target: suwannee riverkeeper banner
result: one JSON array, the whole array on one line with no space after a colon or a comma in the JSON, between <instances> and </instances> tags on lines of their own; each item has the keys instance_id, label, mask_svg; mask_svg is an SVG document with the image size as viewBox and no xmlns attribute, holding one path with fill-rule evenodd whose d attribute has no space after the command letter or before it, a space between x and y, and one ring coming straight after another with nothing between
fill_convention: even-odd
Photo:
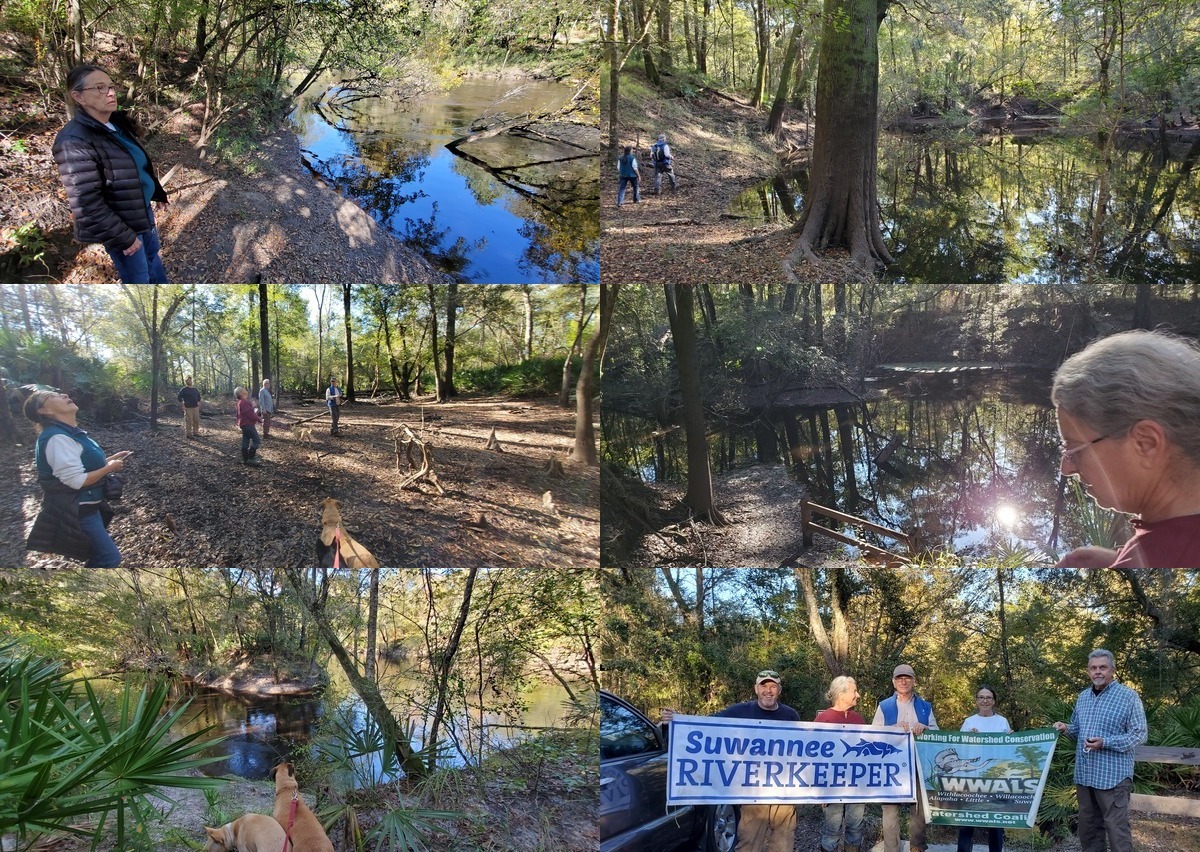
<instances>
[{"instance_id":1,"label":"suwannee riverkeeper banner","mask_svg":"<svg viewBox=\"0 0 1200 852\"><path fill-rule=\"evenodd\" d=\"M800 803L912 802L917 791L915 772L917 763L913 738L905 732L867 726L826 724L676 715L671 723L667 797L670 805L728 803L733 804Z\"/></svg>"}]
</instances>

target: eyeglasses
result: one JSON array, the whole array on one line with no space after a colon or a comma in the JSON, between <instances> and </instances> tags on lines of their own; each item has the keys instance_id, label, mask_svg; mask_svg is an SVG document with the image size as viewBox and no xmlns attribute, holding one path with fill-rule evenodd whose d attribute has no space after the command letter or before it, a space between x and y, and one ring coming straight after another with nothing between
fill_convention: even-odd
<instances>
[{"instance_id":1,"label":"eyeglasses","mask_svg":"<svg viewBox=\"0 0 1200 852\"><path fill-rule=\"evenodd\" d=\"M1074 464L1074 457L1083 450L1106 439L1125 434L1126 430L1120 430L1120 431L1107 434L1092 440L1084 442L1074 447L1069 447L1064 444L1060 444L1060 451L1061 457L1065 460L1071 460Z\"/></svg>"},{"instance_id":2,"label":"eyeglasses","mask_svg":"<svg viewBox=\"0 0 1200 852\"><path fill-rule=\"evenodd\" d=\"M84 92L93 90L102 95L106 95L110 92L116 93L118 90L115 85L97 85L95 86L86 87L76 90Z\"/></svg>"}]
</instances>

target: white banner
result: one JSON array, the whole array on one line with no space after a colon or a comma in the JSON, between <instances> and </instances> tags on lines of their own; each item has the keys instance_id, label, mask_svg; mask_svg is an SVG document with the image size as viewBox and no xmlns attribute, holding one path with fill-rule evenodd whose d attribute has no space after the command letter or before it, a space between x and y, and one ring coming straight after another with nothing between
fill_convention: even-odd
<instances>
[{"instance_id":1,"label":"white banner","mask_svg":"<svg viewBox=\"0 0 1200 852\"><path fill-rule=\"evenodd\" d=\"M667 798L670 805L727 803L734 804L795 803L913 802L918 789L916 782L917 761L912 737L903 731L865 726L676 715L671 723Z\"/></svg>"}]
</instances>

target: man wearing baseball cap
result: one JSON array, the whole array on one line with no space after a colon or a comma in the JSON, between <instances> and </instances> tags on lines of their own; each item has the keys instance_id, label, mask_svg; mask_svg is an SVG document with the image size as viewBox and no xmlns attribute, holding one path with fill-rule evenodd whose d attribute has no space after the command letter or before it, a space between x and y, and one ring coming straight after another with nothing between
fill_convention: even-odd
<instances>
[{"instance_id":1,"label":"man wearing baseball cap","mask_svg":"<svg viewBox=\"0 0 1200 852\"><path fill-rule=\"evenodd\" d=\"M745 804L740 806L736 846L737 852L792 852L795 843L796 815L795 805L761 805ZM720 717L799 722L801 718L795 709L778 701L782 686L780 674L773 670L762 670L756 675L755 684L756 699L732 705L714 715ZM663 707L661 718L664 723L672 722L674 710Z\"/></svg>"},{"instance_id":2,"label":"man wearing baseball cap","mask_svg":"<svg viewBox=\"0 0 1200 852\"><path fill-rule=\"evenodd\" d=\"M915 693L915 673L912 667L906 664L895 666L892 677L894 694L881 702L877 708L872 722L873 726L888 726L909 732L919 737L925 730L938 728L932 705ZM900 852L900 804L882 804L884 852ZM918 795L910 813L910 852L924 852L927 824L920 797Z\"/></svg>"},{"instance_id":3,"label":"man wearing baseball cap","mask_svg":"<svg viewBox=\"0 0 1200 852\"><path fill-rule=\"evenodd\" d=\"M740 852L791 852L795 844L796 812L794 805L747 805L740 806L736 849ZM722 717L798 722L801 718L795 709L779 702L782 685L780 676L775 670L762 670L755 676L755 700L734 704L714 715Z\"/></svg>"}]
</instances>

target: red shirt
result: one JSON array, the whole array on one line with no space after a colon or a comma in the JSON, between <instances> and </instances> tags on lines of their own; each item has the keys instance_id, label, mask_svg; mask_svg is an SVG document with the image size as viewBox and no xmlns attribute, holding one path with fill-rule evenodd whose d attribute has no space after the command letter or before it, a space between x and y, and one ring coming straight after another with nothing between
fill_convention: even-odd
<instances>
[{"instance_id":1,"label":"red shirt","mask_svg":"<svg viewBox=\"0 0 1200 852\"><path fill-rule=\"evenodd\" d=\"M1200 568L1200 515L1187 515L1154 522L1145 522L1133 518L1130 522L1135 531L1134 536L1122 546L1112 568Z\"/></svg>"},{"instance_id":2,"label":"red shirt","mask_svg":"<svg viewBox=\"0 0 1200 852\"><path fill-rule=\"evenodd\" d=\"M840 711L832 708L828 708L819 712L813 721L820 723L852 724L865 725L865 721L859 714L852 710Z\"/></svg>"},{"instance_id":3,"label":"red shirt","mask_svg":"<svg viewBox=\"0 0 1200 852\"><path fill-rule=\"evenodd\" d=\"M247 397L242 399L237 402L236 415L236 422L239 427L248 426L252 426L263 421L255 411L252 401Z\"/></svg>"}]
</instances>

